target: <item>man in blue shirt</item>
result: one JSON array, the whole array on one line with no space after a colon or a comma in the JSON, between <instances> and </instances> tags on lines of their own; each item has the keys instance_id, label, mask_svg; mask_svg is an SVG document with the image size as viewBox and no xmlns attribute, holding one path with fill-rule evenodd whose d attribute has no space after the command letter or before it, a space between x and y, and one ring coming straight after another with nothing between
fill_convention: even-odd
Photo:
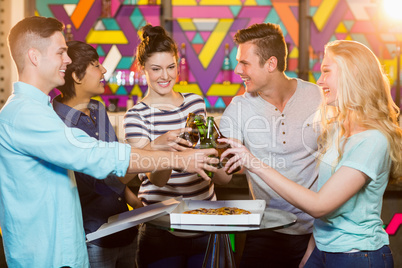
<instances>
[{"instance_id":1,"label":"man in blue shirt","mask_svg":"<svg viewBox=\"0 0 402 268\"><path fill-rule=\"evenodd\" d=\"M67 126L83 130L90 136L99 140L110 142L117 141L116 135L103 104L91 98L104 93L104 75L107 71L99 61L99 56L95 48L88 44L78 41L67 41L68 55L72 61L68 66L65 73L65 84L57 88L62 93L53 100L53 109ZM86 234L94 232L103 224L107 222L109 217L129 210L126 203L135 208L142 207L142 203L132 191L115 176L111 175L103 181L86 174L75 171L75 176L80 199L85 231ZM131 268L135 266L137 227L133 227L87 243L89 261L91 267L104 268Z\"/></svg>"},{"instance_id":2,"label":"man in blue shirt","mask_svg":"<svg viewBox=\"0 0 402 268\"><path fill-rule=\"evenodd\" d=\"M17 67L19 81L15 83L13 92L0 113L0 226L2 230L5 254L9 267L89 267L79 198L73 170L85 173L99 179L105 178L110 174L123 177L127 172L139 173L172 168L200 173L204 179L208 179L203 169L217 172L216 168L210 165L218 161L206 156L217 153L214 149L204 150L187 150L179 152L157 152L132 149L129 145L116 142L103 142L90 137L82 130L75 128L68 128L53 110L48 95L53 88L64 84L64 74L67 66L71 61L67 54L67 47L62 33L64 25L56 19L40 17L30 17L22 20L11 29L8 39L11 55Z\"/></svg>"}]
</instances>

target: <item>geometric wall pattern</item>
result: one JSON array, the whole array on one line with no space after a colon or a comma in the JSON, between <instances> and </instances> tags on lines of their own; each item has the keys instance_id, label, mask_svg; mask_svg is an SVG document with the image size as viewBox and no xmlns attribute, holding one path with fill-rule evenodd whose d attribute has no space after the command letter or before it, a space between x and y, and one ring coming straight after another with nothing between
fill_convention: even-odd
<instances>
[{"instance_id":1,"label":"geometric wall pattern","mask_svg":"<svg viewBox=\"0 0 402 268\"><path fill-rule=\"evenodd\" d=\"M298 49L298 0L172 0L173 37L179 45L185 43L190 72L188 85L175 85L175 90L182 92L193 92L203 96L208 108L225 108L233 97L244 92L241 80L233 74L233 83L229 85L222 85L221 65L223 61L225 44L228 43L230 48L231 68L234 69L236 62L235 58L237 49L232 40L237 30L247 27L255 23L268 22L280 24L289 45L289 57L287 75L297 77ZM111 0L111 17L101 18L101 0L42 0L36 2L37 15L55 17L67 24L71 24L74 38L94 45L101 57L101 61L108 70L107 79L118 71L133 71L134 51L139 41L138 30L146 24L160 25L160 1L155 5L148 5L148 0ZM396 40L402 41L401 34L393 30L392 25L385 23L385 17L381 14L380 1L366 0L310 0L311 26L310 57L310 81L315 82L320 75L319 67L324 45L329 41L337 39L346 39L359 41L370 47L383 63L392 83L396 80ZM106 93L100 97L107 103L109 98L120 98L119 105L123 107L130 96L135 102L145 94L146 86L132 85L121 86L110 82L106 87Z\"/></svg>"}]
</instances>

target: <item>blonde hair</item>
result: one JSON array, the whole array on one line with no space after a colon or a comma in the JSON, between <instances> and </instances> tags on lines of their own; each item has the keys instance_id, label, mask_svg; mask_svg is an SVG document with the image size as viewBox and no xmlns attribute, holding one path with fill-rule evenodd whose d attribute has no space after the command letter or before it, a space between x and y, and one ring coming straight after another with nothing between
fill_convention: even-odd
<instances>
[{"instance_id":1,"label":"blonde hair","mask_svg":"<svg viewBox=\"0 0 402 268\"><path fill-rule=\"evenodd\" d=\"M389 144L389 148L392 165L390 177L396 179L402 176L402 130L399 126L398 121L400 109L395 104L391 97L389 81L379 61L372 51L364 45L355 41L338 40L328 43L325 47L325 54L333 60L337 66L337 82L338 104L336 116L328 120L326 104L322 106L323 122L323 131L319 138L319 143L322 154L327 150L332 142L331 137L337 127L339 130L338 137L335 137L339 154L338 161L341 160L343 148L340 148L339 143L341 139L345 134L346 129L345 124L347 120L367 129L375 129L380 131L387 139Z\"/></svg>"}]
</instances>

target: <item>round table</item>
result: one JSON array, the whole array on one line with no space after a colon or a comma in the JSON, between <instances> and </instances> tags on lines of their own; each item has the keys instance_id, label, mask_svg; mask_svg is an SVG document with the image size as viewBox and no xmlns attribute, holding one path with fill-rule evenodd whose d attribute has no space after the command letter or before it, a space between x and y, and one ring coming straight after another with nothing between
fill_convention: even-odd
<instances>
[{"instance_id":1,"label":"round table","mask_svg":"<svg viewBox=\"0 0 402 268\"><path fill-rule=\"evenodd\" d=\"M260 225L209 225L187 224L170 224L170 216L168 215L162 216L147 223L159 228L175 232L209 233L210 236L203 263L203 267L206 267L210 261L212 267L219 267L220 253L220 242L222 241L224 245L223 246L225 253L226 267L236 267L233 252L231 249L231 243L229 237L229 233L235 233L248 232L262 230L272 230L286 228L296 223L297 217L292 213L278 209L266 208L263 215Z\"/></svg>"}]
</instances>

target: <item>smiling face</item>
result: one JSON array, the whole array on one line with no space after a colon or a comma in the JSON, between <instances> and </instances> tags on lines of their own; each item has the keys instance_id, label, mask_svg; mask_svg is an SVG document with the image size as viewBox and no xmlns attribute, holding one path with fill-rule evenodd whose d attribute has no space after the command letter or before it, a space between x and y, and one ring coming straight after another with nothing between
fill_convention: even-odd
<instances>
[{"instance_id":1,"label":"smiling face","mask_svg":"<svg viewBox=\"0 0 402 268\"><path fill-rule=\"evenodd\" d=\"M156 94L162 96L172 93L172 90L177 78L177 62L176 58L173 53L165 52L158 52L154 53L149 57L142 68L145 74L147 81L150 95Z\"/></svg>"},{"instance_id":2,"label":"smiling face","mask_svg":"<svg viewBox=\"0 0 402 268\"><path fill-rule=\"evenodd\" d=\"M105 83L104 75L107 71L99 61L95 60L97 61L92 62L87 66L84 77L80 80L78 84L75 85L76 89L76 94L82 96L91 98L104 93L104 81Z\"/></svg>"},{"instance_id":3,"label":"smiling face","mask_svg":"<svg viewBox=\"0 0 402 268\"><path fill-rule=\"evenodd\" d=\"M243 81L245 86L245 90L249 93L255 93L261 91L263 91L263 87L267 85L267 80L269 76L268 68L266 62L262 67L260 64L260 59L257 55L255 51L256 45L250 42L239 44L236 59L238 63L235 69L235 73L240 76Z\"/></svg>"},{"instance_id":4,"label":"smiling face","mask_svg":"<svg viewBox=\"0 0 402 268\"><path fill-rule=\"evenodd\" d=\"M323 61L321 65L321 73L320 77L317 81L317 83L322 89L328 105L336 106L338 102L337 100L338 96L337 97L338 92L337 87L338 71L338 67L336 63L328 53L325 53Z\"/></svg>"},{"instance_id":5,"label":"smiling face","mask_svg":"<svg viewBox=\"0 0 402 268\"><path fill-rule=\"evenodd\" d=\"M50 90L54 88L64 84L65 82L64 78L67 65L71 63L71 59L67 54L67 46L63 34L58 31L51 36L47 39L45 43L47 43L45 48L38 50L40 53L38 54L39 58L38 64L39 70L38 74L40 83L43 84L42 88L49 88Z\"/></svg>"}]
</instances>

